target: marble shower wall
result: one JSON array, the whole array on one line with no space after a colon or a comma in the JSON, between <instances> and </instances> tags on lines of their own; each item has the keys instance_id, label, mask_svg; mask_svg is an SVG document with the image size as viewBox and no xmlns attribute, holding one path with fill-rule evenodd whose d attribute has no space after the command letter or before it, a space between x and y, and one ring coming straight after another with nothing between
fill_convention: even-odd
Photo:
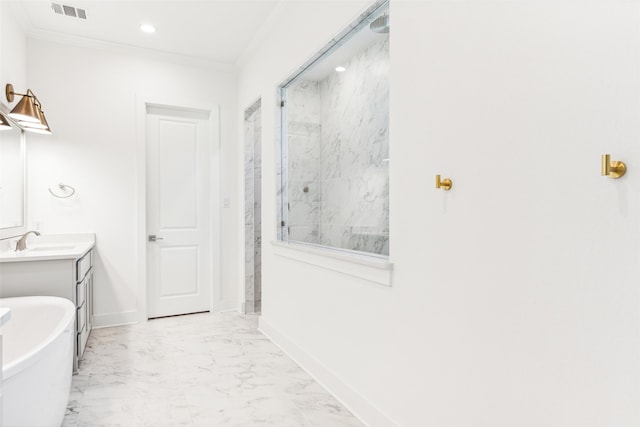
<instances>
[{"instance_id":1,"label":"marble shower wall","mask_svg":"<svg viewBox=\"0 0 640 427\"><path fill-rule=\"evenodd\" d=\"M260 311L261 301L261 167L261 117L260 100L245 112L245 142L244 146L245 154L244 172L245 176L245 311L249 313Z\"/></svg>"},{"instance_id":2,"label":"marble shower wall","mask_svg":"<svg viewBox=\"0 0 640 427\"><path fill-rule=\"evenodd\" d=\"M389 88L388 84L389 56L388 35L379 35L380 39L356 54L345 65L346 71L342 73L333 72L320 81L301 80L292 85L287 92L288 112L289 184L288 182L290 239L352 250L381 254L389 254L389 189L388 180L389 136Z\"/></svg>"},{"instance_id":3,"label":"marble shower wall","mask_svg":"<svg viewBox=\"0 0 640 427\"><path fill-rule=\"evenodd\" d=\"M388 77L389 63L388 36L379 36L383 39L371 45L354 57L345 65L346 71L341 73L333 72L324 80L320 82L321 104L321 188L322 211L320 225L321 244L331 246L380 254L388 254L389 193L388 176L389 140L389 94Z\"/></svg>"},{"instance_id":4,"label":"marble shower wall","mask_svg":"<svg viewBox=\"0 0 640 427\"><path fill-rule=\"evenodd\" d=\"M287 184L288 192L288 228L290 240L301 241L309 243L319 243L320 216L321 212L320 189L321 142L320 125L320 86L318 82L310 81L299 81L287 91L288 114L288 180Z\"/></svg>"}]
</instances>

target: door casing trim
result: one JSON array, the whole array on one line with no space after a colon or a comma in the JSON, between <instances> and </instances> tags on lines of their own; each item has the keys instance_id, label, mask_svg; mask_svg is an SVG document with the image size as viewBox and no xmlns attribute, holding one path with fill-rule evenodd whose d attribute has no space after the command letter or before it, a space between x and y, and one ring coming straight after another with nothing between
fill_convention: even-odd
<instances>
[{"instance_id":1,"label":"door casing trim","mask_svg":"<svg viewBox=\"0 0 640 427\"><path fill-rule=\"evenodd\" d=\"M136 98L136 183L135 191L136 199L136 221L135 242L137 286L136 295L137 318L140 323L148 321L147 293L147 258L146 189L147 185L146 178L146 120L148 107L159 107L187 111L204 111L209 113L209 126L211 140L210 169L210 177L211 181L209 214L211 247L211 273L210 312L221 311L221 245L221 149L220 126L220 109L218 104L202 104L189 99L174 97L163 98L156 95L137 93Z\"/></svg>"}]
</instances>

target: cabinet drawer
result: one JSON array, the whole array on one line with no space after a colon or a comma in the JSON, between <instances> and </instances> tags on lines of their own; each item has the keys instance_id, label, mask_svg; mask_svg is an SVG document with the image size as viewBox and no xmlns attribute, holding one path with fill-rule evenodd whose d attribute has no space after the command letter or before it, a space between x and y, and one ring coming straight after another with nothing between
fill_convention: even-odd
<instances>
[{"instance_id":1,"label":"cabinet drawer","mask_svg":"<svg viewBox=\"0 0 640 427\"><path fill-rule=\"evenodd\" d=\"M92 251L87 252L82 258L77 261L76 268L76 281L81 281L85 276L92 266Z\"/></svg>"},{"instance_id":2,"label":"cabinet drawer","mask_svg":"<svg viewBox=\"0 0 640 427\"><path fill-rule=\"evenodd\" d=\"M85 302L87 313L87 320L86 329L90 332L92 328L93 316L93 270L88 273L85 279L86 285L86 302Z\"/></svg>"},{"instance_id":3,"label":"cabinet drawer","mask_svg":"<svg viewBox=\"0 0 640 427\"><path fill-rule=\"evenodd\" d=\"M86 276L84 280L83 280L79 283L76 284L76 306L79 307L83 305L86 299L87 292L87 288L90 276Z\"/></svg>"},{"instance_id":4,"label":"cabinet drawer","mask_svg":"<svg viewBox=\"0 0 640 427\"><path fill-rule=\"evenodd\" d=\"M83 306L77 308L77 315L76 320L77 332L79 333L83 332L86 328L85 329L86 319L86 304L81 305Z\"/></svg>"},{"instance_id":5,"label":"cabinet drawer","mask_svg":"<svg viewBox=\"0 0 640 427\"><path fill-rule=\"evenodd\" d=\"M77 354L79 360L83 355L90 331L86 329L77 334Z\"/></svg>"}]
</instances>

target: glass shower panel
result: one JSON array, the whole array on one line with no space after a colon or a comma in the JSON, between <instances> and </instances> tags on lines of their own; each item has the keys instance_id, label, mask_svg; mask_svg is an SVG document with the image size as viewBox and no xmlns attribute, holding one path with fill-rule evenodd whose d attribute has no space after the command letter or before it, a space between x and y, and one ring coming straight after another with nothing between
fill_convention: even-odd
<instances>
[{"instance_id":1,"label":"glass shower panel","mask_svg":"<svg viewBox=\"0 0 640 427\"><path fill-rule=\"evenodd\" d=\"M283 124L283 182L285 191L282 218L286 218L288 240L369 253L389 255L389 188L388 181L389 145L389 34L372 31L373 25L365 25L346 41L306 69L283 89L286 106ZM377 16L388 20L388 10L377 10Z\"/></svg>"}]
</instances>

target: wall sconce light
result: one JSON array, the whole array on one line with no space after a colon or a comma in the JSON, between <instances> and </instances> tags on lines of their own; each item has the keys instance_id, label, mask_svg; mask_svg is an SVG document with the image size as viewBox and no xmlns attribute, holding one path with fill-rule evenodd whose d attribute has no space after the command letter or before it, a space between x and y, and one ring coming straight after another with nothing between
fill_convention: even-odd
<instances>
[{"instance_id":1,"label":"wall sconce light","mask_svg":"<svg viewBox=\"0 0 640 427\"><path fill-rule=\"evenodd\" d=\"M43 134L50 134L52 133L42 110L42 106L40 102L32 91L28 89L26 94L16 93L12 85L7 83L5 90L6 99L10 103L14 101L16 95L22 96L22 98L9 114L11 118L16 120L21 127L26 131Z\"/></svg>"}]
</instances>

